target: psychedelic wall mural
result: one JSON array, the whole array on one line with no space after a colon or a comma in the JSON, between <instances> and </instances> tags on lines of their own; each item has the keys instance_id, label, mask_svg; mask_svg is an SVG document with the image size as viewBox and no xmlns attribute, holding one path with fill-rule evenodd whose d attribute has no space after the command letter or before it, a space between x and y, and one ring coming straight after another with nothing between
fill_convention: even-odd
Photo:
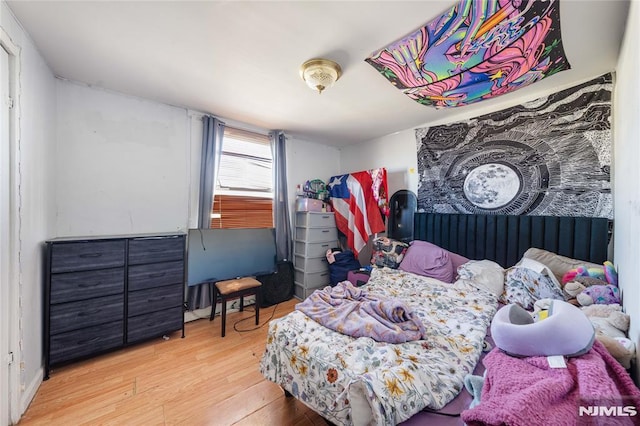
<instances>
[{"instance_id":1,"label":"psychedelic wall mural","mask_svg":"<svg viewBox=\"0 0 640 426\"><path fill-rule=\"evenodd\" d=\"M577 86L507 109L452 124L416 129L419 180L418 191L418 208L426 212L600 217L613 218L613 210L610 177L611 155L611 109L612 75L608 74Z\"/></svg>"},{"instance_id":2,"label":"psychedelic wall mural","mask_svg":"<svg viewBox=\"0 0 640 426\"><path fill-rule=\"evenodd\" d=\"M442 108L463 106L508 93L570 68L563 49L560 30L559 0L538 1L534 0L461 0L457 5L415 31L374 53L365 60L394 85L412 99L421 104Z\"/></svg>"}]
</instances>

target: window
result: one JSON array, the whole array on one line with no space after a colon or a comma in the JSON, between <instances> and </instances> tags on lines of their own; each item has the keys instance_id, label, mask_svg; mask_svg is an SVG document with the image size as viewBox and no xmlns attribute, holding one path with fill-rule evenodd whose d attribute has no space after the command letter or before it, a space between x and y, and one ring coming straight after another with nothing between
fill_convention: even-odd
<instances>
[{"instance_id":1,"label":"window","mask_svg":"<svg viewBox=\"0 0 640 426\"><path fill-rule=\"evenodd\" d=\"M223 138L223 148L216 185L211 220L211 228L264 228L273 227L273 201L272 158L269 137L264 135L233 128L226 127Z\"/></svg>"}]
</instances>

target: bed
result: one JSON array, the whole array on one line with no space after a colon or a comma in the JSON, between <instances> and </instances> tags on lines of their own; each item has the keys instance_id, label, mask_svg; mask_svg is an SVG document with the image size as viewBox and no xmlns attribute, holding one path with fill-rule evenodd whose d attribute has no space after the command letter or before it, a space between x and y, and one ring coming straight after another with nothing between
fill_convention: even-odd
<instances>
[{"instance_id":1,"label":"bed","mask_svg":"<svg viewBox=\"0 0 640 426\"><path fill-rule=\"evenodd\" d=\"M269 380L281 386L287 394L297 398L333 424L397 424L415 418L425 411L443 410L462 392L464 377L474 371L486 345L486 332L498 307L498 296L486 284L484 278L459 280L449 283L398 269L374 268L369 282L361 288L371 294L400 301L422 321L425 332L421 339L394 344L378 342L368 337L355 338L326 328L298 310L270 324L266 348L260 364L261 373ZM601 218L580 218L416 213L414 220L414 239L429 242L470 259L486 259L497 263L504 268L514 265L529 247L536 247L597 264L606 260L610 228L609 220Z\"/></svg>"}]
</instances>

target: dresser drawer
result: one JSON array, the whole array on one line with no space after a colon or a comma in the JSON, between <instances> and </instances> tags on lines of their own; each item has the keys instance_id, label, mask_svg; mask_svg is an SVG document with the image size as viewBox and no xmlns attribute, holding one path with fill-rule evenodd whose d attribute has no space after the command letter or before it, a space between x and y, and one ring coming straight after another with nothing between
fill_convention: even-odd
<instances>
[{"instance_id":1,"label":"dresser drawer","mask_svg":"<svg viewBox=\"0 0 640 426\"><path fill-rule=\"evenodd\" d=\"M294 262L295 268L303 270L306 272L323 272L329 270L329 265L328 261L325 256L321 257L309 258L303 256L295 255Z\"/></svg>"},{"instance_id":2,"label":"dresser drawer","mask_svg":"<svg viewBox=\"0 0 640 426\"><path fill-rule=\"evenodd\" d=\"M298 212L296 215L296 226L311 228L316 227L327 228L331 228L336 226L334 214L332 213L302 213Z\"/></svg>"},{"instance_id":3,"label":"dresser drawer","mask_svg":"<svg viewBox=\"0 0 640 426\"><path fill-rule=\"evenodd\" d=\"M325 286L330 284L330 275L329 271L316 272L310 273L296 268L294 271L294 280L296 284L299 284L305 287L316 287Z\"/></svg>"},{"instance_id":4,"label":"dresser drawer","mask_svg":"<svg viewBox=\"0 0 640 426\"><path fill-rule=\"evenodd\" d=\"M130 317L150 312L158 311L164 309L178 306L182 306L184 295L184 287L181 284L177 285L171 285L137 291L129 292L128 299L128 316Z\"/></svg>"},{"instance_id":5,"label":"dresser drawer","mask_svg":"<svg viewBox=\"0 0 640 426\"><path fill-rule=\"evenodd\" d=\"M51 246L51 273L55 273L99 269L124 266L125 260L125 240L109 240L105 241L84 241L69 243L56 243Z\"/></svg>"},{"instance_id":6,"label":"dresser drawer","mask_svg":"<svg viewBox=\"0 0 640 426\"><path fill-rule=\"evenodd\" d=\"M122 346L124 343L124 329L123 320L113 322L92 327L88 327L72 331L51 336L50 339L50 363L53 364L97 353Z\"/></svg>"},{"instance_id":7,"label":"dresser drawer","mask_svg":"<svg viewBox=\"0 0 640 426\"><path fill-rule=\"evenodd\" d=\"M170 309L134 317L128 319L127 343L132 343L152 337L159 336L171 332L182 329L184 321L184 316L182 307L175 307Z\"/></svg>"},{"instance_id":8,"label":"dresser drawer","mask_svg":"<svg viewBox=\"0 0 640 426\"><path fill-rule=\"evenodd\" d=\"M146 289L172 284L183 283L184 277L184 261L175 261L159 264L149 264L130 266L128 272L128 287L130 291Z\"/></svg>"},{"instance_id":9,"label":"dresser drawer","mask_svg":"<svg viewBox=\"0 0 640 426\"><path fill-rule=\"evenodd\" d=\"M128 259L130 265L134 265L150 263L161 262L176 260L181 260L184 258L185 246L185 240L184 236L169 236L167 237L159 237L139 238L133 239L129 241L129 254Z\"/></svg>"},{"instance_id":10,"label":"dresser drawer","mask_svg":"<svg viewBox=\"0 0 640 426\"><path fill-rule=\"evenodd\" d=\"M294 241L294 253L298 255L309 257L317 257L326 256L326 252L336 246L330 242L311 243L307 243L302 241Z\"/></svg>"},{"instance_id":11,"label":"dresser drawer","mask_svg":"<svg viewBox=\"0 0 640 426\"><path fill-rule=\"evenodd\" d=\"M50 302L52 304L82 300L98 297L116 294L120 294L124 292L124 267L115 268L100 270L54 274L51 277Z\"/></svg>"},{"instance_id":12,"label":"dresser drawer","mask_svg":"<svg viewBox=\"0 0 640 426\"><path fill-rule=\"evenodd\" d=\"M295 240L310 242L330 242L333 244L337 244L337 228L313 228L295 227Z\"/></svg>"},{"instance_id":13,"label":"dresser drawer","mask_svg":"<svg viewBox=\"0 0 640 426\"><path fill-rule=\"evenodd\" d=\"M56 334L72 330L123 319L124 315L124 294L102 297L93 299L53 305L50 308L50 330L51 334Z\"/></svg>"}]
</instances>

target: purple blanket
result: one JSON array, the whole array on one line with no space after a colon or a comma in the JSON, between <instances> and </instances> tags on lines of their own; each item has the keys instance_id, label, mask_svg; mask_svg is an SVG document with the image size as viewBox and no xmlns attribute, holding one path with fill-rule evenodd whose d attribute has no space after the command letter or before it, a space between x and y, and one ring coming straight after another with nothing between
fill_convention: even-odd
<instances>
[{"instance_id":1,"label":"purple blanket","mask_svg":"<svg viewBox=\"0 0 640 426\"><path fill-rule=\"evenodd\" d=\"M546 357L517 358L507 355L495 347L485 358L486 376L482 390L480 404L462 413L462 418L468 426L491 425L525 425L530 426L555 424L564 426L583 425L636 425L639 419L640 392L624 369L597 340L590 351L583 355L565 360L568 368L550 368Z\"/></svg>"},{"instance_id":2,"label":"purple blanket","mask_svg":"<svg viewBox=\"0 0 640 426\"><path fill-rule=\"evenodd\" d=\"M391 343L400 343L422 339L424 334L424 327L422 323L405 304L398 300L370 294L362 288L355 287L348 281L339 282L335 287L326 287L313 293L302 302L296 305L296 309L322 325L337 332L354 337L369 337L377 341Z\"/></svg>"}]
</instances>

